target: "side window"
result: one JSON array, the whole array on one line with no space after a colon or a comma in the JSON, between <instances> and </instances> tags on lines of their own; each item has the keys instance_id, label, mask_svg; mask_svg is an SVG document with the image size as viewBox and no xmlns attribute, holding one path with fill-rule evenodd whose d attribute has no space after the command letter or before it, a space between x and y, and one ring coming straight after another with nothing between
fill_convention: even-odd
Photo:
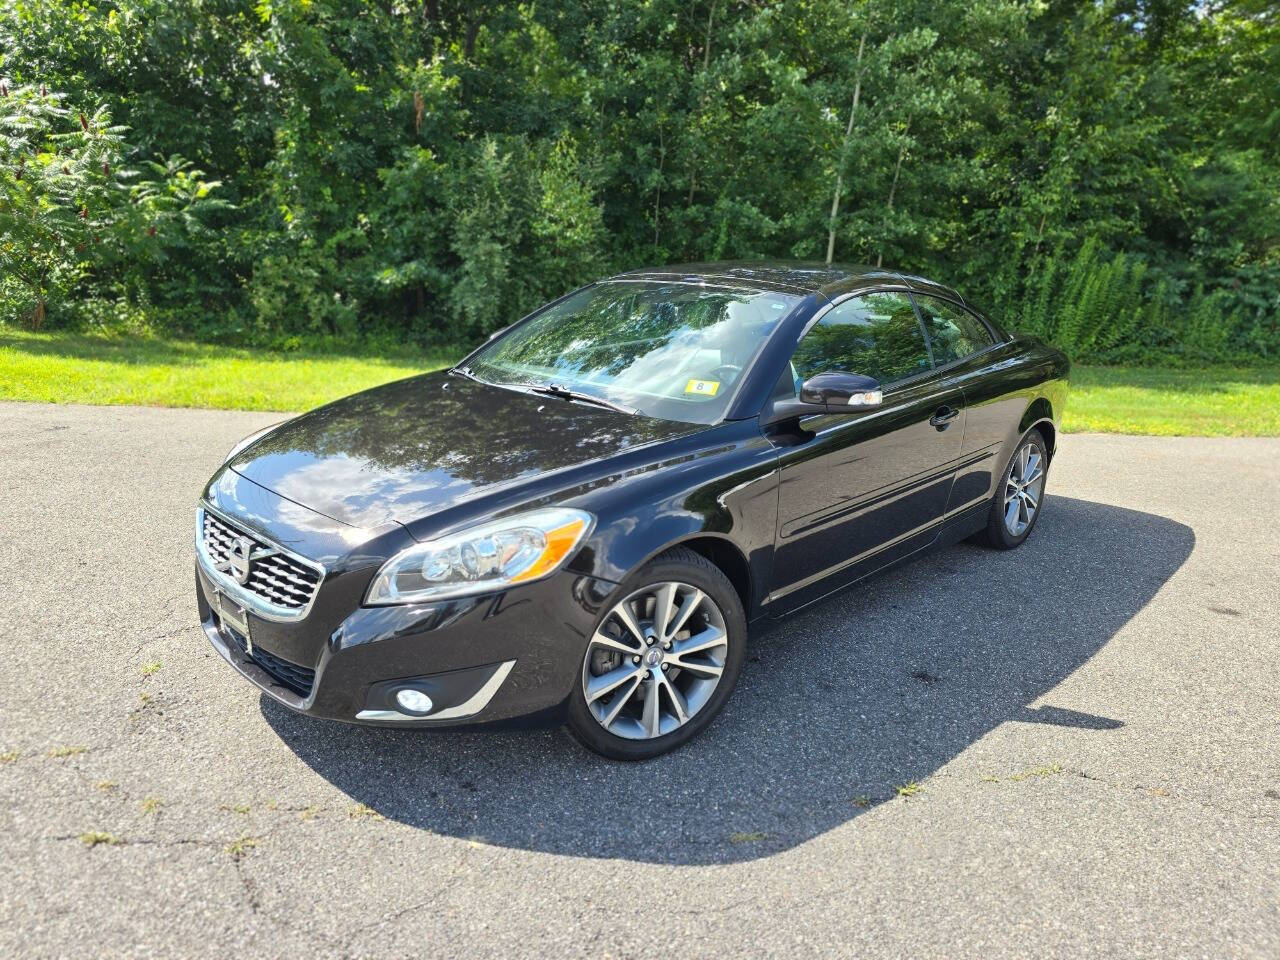
<instances>
[{"instance_id":1,"label":"side window","mask_svg":"<svg viewBox=\"0 0 1280 960\"><path fill-rule=\"evenodd\" d=\"M796 349L792 362L792 373L797 385L812 376L821 372L839 371L872 376L884 386L930 369L930 359L919 322L907 294L900 292L880 292L855 297L834 307L808 332Z\"/></svg>"},{"instance_id":2,"label":"side window","mask_svg":"<svg viewBox=\"0 0 1280 960\"><path fill-rule=\"evenodd\" d=\"M930 339L935 363L941 365L963 358L988 347L994 342L986 326L976 317L961 308L946 301L933 297L917 295L916 299Z\"/></svg>"}]
</instances>

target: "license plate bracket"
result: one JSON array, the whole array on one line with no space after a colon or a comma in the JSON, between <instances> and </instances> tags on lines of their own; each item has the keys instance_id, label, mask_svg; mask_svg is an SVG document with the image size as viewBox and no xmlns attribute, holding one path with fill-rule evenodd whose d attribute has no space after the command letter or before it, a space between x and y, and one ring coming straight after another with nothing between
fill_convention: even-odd
<instances>
[{"instance_id":1,"label":"license plate bracket","mask_svg":"<svg viewBox=\"0 0 1280 960\"><path fill-rule=\"evenodd\" d=\"M216 591L217 605L220 619L244 638L246 645L246 651L251 657L253 653L253 644L249 619L247 612L244 607L237 603L221 591Z\"/></svg>"}]
</instances>

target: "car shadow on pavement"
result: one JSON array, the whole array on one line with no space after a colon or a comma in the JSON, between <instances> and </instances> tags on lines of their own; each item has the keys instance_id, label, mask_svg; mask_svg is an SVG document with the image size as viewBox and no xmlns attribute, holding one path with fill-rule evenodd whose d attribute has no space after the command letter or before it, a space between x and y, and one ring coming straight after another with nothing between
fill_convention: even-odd
<instances>
[{"instance_id":1,"label":"car shadow on pavement","mask_svg":"<svg viewBox=\"0 0 1280 960\"><path fill-rule=\"evenodd\" d=\"M1196 540L1191 528L1164 517L1082 500L1051 496L1037 529L1024 547L1007 553L963 545L946 549L861 584L777 623L754 627L741 683L717 722L685 748L652 761L631 764L606 761L586 751L561 730L452 733L355 728L298 717L263 695L262 714L286 744L322 777L385 817L443 835L560 854L675 864L723 863L755 859L807 841L896 796L898 786L924 779L1003 722L1034 722L1102 732L1124 725L1123 699L1102 717L1037 702L1089 659L1144 607L1189 557Z\"/></svg>"}]
</instances>

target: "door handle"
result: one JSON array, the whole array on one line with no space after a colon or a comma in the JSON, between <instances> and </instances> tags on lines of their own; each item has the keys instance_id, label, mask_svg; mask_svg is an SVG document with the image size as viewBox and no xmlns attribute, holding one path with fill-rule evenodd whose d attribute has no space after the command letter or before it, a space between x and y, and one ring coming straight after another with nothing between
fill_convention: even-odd
<instances>
[{"instance_id":1,"label":"door handle","mask_svg":"<svg viewBox=\"0 0 1280 960\"><path fill-rule=\"evenodd\" d=\"M929 421L930 425L934 426L938 431L942 431L948 428L954 420L958 417L960 412L958 409L944 405L938 409Z\"/></svg>"}]
</instances>

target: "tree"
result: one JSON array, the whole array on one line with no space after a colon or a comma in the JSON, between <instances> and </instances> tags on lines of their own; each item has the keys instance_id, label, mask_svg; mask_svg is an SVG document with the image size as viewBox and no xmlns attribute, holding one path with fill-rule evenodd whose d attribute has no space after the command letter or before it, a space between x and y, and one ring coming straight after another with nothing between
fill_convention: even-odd
<instances>
[{"instance_id":1,"label":"tree","mask_svg":"<svg viewBox=\"0 0 1280 960\"><path fill-rule=\"evenodd\" d=\"M10 262L32 272L36 248L47 259L42 287L6 273L5 312L33 318L38 301L136 302L156 327L220 339L295 342L301 337L451 340L475 336L596 275L648 263L762 257L859 261L943 278L1006 319L1038 303L1055 250L1096 249L1075 267L1103 284L1121 254L1137 297L1167 307L1167 331L1073 341L1095 359L1149 343L1145 359L1179 363L1192 339L1221 360L1280 355L1276 312L1280 297L1280 20L1268 0L1213 0L1207 3L978 0L559 0L555 3L331 0L119 0L13 0L0 6L0 62L18 89L48 84L67 94L53 104L103 104L128 133L109 169L138 168L139 178L96 184L91 155L75 195L105 190L115 221L76 239L100 212L96 199L78 223L79 205L42 182L46 205L35 207L7 164L7 210L41 211L37 224L11 223ZM138 215L161 196L182 208L196 199L206 169L228 201L188 220L155 208L154 238ZM190 164L167 174L141 162L175 154ZM56 134L76 134L78 113L44 120ZM10 151L43 153L10 128ZM48 324L75 320L53 307Z\"/></svg>"},{"instance_id":2,"label":"tree","mask_svg":"<svg viewBox=\"0 0 1280 960\"><path fill-rule=\"evenodd\" d=\"M51 299L64 295L98 265L121 253L138 257L163 256L163 241L179 242L182 235L198 230L200 215L222 204L208 195L219 185L203 181L201 173L179 158L152 165L152 177L137 181L138 172L123 165L130 150L125 140L126 127L113 124L104 106L90 113L72 111L64 106L65 95L32 85L10 89L0 82L0 264L7 283L21 288L31 328L43 327Z\"/></svg>"},{"instance_id":3,"label":"tree","mask_svg":"<svg viewBox=\"0 0 1280 960\"><path fill-rule=\"evenodd\" d=\"M105 109L75 117L62 104L63 97L43 87L25 86L8 91L6 83L0 105L0 264L7 279L23 287L33 330L43 326L50 296L69 288L92 263L91 247L100 243L102 230L111 223L121 182L120 159L124 143L122 128L111 125ZM75 130L59 130L70 120Z\"/></svg>"}]
</instances>

